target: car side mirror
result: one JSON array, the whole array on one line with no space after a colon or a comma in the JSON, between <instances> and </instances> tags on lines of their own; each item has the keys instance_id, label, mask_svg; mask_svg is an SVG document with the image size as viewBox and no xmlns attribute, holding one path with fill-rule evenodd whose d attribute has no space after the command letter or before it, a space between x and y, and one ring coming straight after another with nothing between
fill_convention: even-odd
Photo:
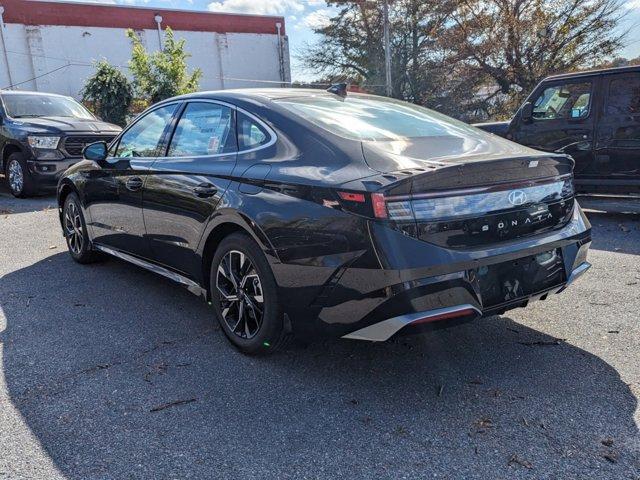
<instances>
[{"instance_id":1,"label":"car side mirror","mask_svg":"<svg viewBox=\"0 0 640 480\"><path fill-rule=\"evenodd\" d=\"M526 102L521 108L521 119L525 122L529 122L532 120L533 116L533 104L530 102Z\"/></svg>"},{"instance_id":2,"label":"car side mirror","mask_svg":"<svg viewBox=\"0 0 640 480\"><path fill-rule=\"evenodd\" d=\"M83 155L84 159L90 160L99 163L103 162L106 160L108 153L108 148L106 142L100 141L87 145L83 150Z\"/></svg>"}]
</instances>

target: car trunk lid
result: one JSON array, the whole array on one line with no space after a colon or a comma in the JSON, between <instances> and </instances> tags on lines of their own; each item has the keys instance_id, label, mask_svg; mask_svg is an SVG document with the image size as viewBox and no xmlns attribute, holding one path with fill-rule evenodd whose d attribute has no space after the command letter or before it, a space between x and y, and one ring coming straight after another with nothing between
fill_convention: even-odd
<instances>
[{"instance_id":1,"label":"car trunk lid","mask_svg":"<svg viewBox=\"0 0 640 480\"><path fill-rule=\"evenodd\" d=\"M428 142L434 146L430 150L422 139L412 140L400 147L389 142L363 142L363 151L370 166L385 169L376 180L369 180L380 184L378 191L384 196L389 221L407 234L442 246L462 248L484 245L535 234L561 227L570 220L574 205L572 173L573 161L569 156L542 153L504 141L503 148L489 148L483 144L459 146L467 154L451 155L456 149L451 136L441 142ZM426 152L425 158L417 158L419 152Z\"/></svg>"}]
</instances>

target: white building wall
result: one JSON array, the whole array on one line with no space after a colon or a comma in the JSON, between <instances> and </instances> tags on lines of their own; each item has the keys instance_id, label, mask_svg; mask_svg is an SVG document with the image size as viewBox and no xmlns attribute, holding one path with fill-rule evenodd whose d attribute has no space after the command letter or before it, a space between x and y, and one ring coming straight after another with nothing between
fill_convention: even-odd
<instances>
[{"instance_id":1,"label":"white building wall","mask_svg":"<svg viewBox=\"0 0 640 480\"><path fill-rule=\"evenodd\" d=\"M4 57L0 55L0 88L5 88L13 84L19 89L52 92L79 98L85 81L94 71L93 65L97 60L104 59L120 68L129 76L127 64L132 49L124 29L65 26L30 26L7 23L4 33L11 76L10 80ZM199 68L204 72L199 86L203 90L210 90L246 87L279 86L281 79L277 35L261 34L174 31L176 38L186 40L186 51L191 54L188 63L190 69ZM142 30L137 32L148 51L159 50L158 30ZM285 81L290 81L289 53L286 37L282 37Z\"/></svg>"}]
</instances>

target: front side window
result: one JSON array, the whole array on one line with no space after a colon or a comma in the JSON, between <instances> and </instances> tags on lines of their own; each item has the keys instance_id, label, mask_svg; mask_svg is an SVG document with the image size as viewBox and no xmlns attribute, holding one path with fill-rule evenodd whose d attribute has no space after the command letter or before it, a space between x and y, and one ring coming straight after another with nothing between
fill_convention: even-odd
<instances>
[{"instance_id":1,"label":"front side window","mask_svg":"<svg viewBox=\"0 0 640 480\"><path fill-rule=\"evenodd\" d=\"M612 79L610 83L606 111L606 115L629 115L640 114L640 75L625 76Z\"/></svg>"},{"instance_id":2,"label":"front side window","mask_svg":"<svg viewBox=\"0 0 640 480\"><path fill-rule=\"evenodd\" d=\"M178 104L171 104L151 111L139 120L123 134L118 144L115 156L119 158L138 157L153 157L158 156L158 148L163 134L177 108Z\"/></svg>"},{"instance_id":3,"label":"front side window","mask_svg":"<svg viewBox=\"0 0 640 480\"><path fill-rule=\"evenodd\" d=\"M178 123L169 148L168 157L203 156L231 153L236 151L235 130L233 126L233 110L225 106L211 103L199 102L193 102L188 104Z\"/></svg>"},{"instance_id":4,"label":"front side window","mask_svg":"<svg viewBox=\"0 0 640 480\"><path fill-rule=\"evenodd\" d=\"M238 136L239 148L241 151L253 149L257 148L266 144L271 140L270 134L257 122L248 116L241 112L238 112Z\"/></svg>"},{"instance_id":5,"label":"front side window","mask_svg":"<svg viewBox=\"0 0 640 480\"><path fill-rule=\"evenodd\" d=\"M8 115L14 118L59 117L85 119L88 120L95 120L95 117L83 106L71 98L56 95L34 94L21 94L12 93L3 95L4 104Z\"/></svg>"},{"instance_id":6,"label":"front side window","mask_svg":"<svg viewBox=\"0 0 640 480\"><path fill-rule=\"evenodd\" d=\"M571 118L576 119L588 117L589 113L591 92L591 82L584 82L582 83L576 83L552 86L545 89L534 102L533 115L533 119L542 119L546 120L555 119L567 119Z\"/></svg>"},{"instance_id":7,"label":"front side window","mask_svg":"<svg viewBox=\"0 0 640 480\"><path fill-rule=\"evenodd\" d=\"M293 113L331 132L344 137L357 140L402 140L407 138L428 137L455 137L483 139L487 138L487 134L464 123L423 107L409 103L386 98L362 95L349 95L346 99L335 98L325 95L283 99L277 102Z\"/></svg>"}]
</instances>

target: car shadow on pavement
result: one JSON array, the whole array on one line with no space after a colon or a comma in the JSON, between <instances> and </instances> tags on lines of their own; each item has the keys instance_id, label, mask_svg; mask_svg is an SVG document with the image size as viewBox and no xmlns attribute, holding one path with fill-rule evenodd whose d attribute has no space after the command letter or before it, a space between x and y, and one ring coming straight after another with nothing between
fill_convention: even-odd
<instances>
[{"instance_id":1,"label":"car shadow on pavement","mask_svg":"<svg viewBox=\"0 0 640 480\"><path fill-rule=\"evenodd\" d=\"M637 478L640 472L638 428L634 421L637 399L612 366L593 354L503 317L494 317L446 330L374 344L334 339L264 357L245 357L232 348L216 326L211 308L183 289L155 275L114 260L88 266L75 265L66 253L61 253L0 278L0 299L7 325L0 337L4 374L12 406L65 478L428 478L481 479L508 478Z\"/></svg>"}]
</instances>

